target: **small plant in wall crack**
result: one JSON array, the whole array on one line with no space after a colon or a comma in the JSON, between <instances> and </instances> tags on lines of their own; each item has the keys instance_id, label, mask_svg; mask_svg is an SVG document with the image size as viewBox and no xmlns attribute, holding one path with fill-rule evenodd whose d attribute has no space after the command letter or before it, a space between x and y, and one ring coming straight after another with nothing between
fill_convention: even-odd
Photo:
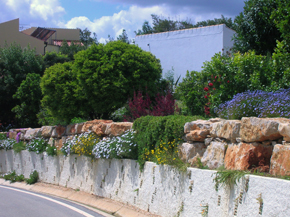
<instances>
[{"instance_id":1,"label":"small plant in wall crack","mask_svg":"<svg viewBox=\"0 0 290 217\"><path fill-rule=\"evenodd\" d=\"M262 193L261 195L260 193L258 198L256 198L257 202L259 205L259 215L262 215L263 209L263 204Z\"/></svg>"},{"instance_id":2,"label":"small plant in wall crack","mask_svg":"<svg viewBox=\"0 0 290 217\"><path fill-rule=\"evenodd\" d=\"M200 213L202 217L207 217L208 216L208 212L209 208L208 204L204 205L201 204L202 209L201 213Z\"/></svg>"},{"instance_id":3,"label":"small plant in wall crack","mask_svg":"<svg viewBox=\"0 0 290 217\"><path fill-rule=\"evenodd\" d=\"M180 215L182 211L183 213L184 207L184 202L182 202L177 213L177 217L181 216Z\"/></svg>"},{"instance_id":4,"label":"small plant in wall crack","mask_svg":"<svg viewBox=\"0 0 290 217\"><path fill-rule=\"evenodd\" d=\"M38 173L35 169L30 175L30 178L26 180L27 184L32 185L30 184L34 184L38 181L39 177Z\"/></svg>"},{"instance_id":5,"label":"small plant in wall crack","mask_svg":"<svg viewBox=\"0 0 290 217\"><path fill-rule=\"evenodd\" d=\"M24 175L23 174L17 175L15 171L15 169L13 172L5 174L3 177L5 180L10 180L10 183L19 182L21 182L25 180L24 177Z\"/></svg>"},{"instance_id":6,"label":"small plant in wall crack","mask_svg":"<svg viewBox=\"0 0 290 217\"><path fill-rule=\"evenodd\" d=\"M215 183L215 190L218 191L219 186L229 186L236 185L239 180L244 178L244 177L247 173L244 171L226 170L219 170L221 171L217 171L214 175L215 175L215 178L213 180Z\"/></svg>"}]
</instances>

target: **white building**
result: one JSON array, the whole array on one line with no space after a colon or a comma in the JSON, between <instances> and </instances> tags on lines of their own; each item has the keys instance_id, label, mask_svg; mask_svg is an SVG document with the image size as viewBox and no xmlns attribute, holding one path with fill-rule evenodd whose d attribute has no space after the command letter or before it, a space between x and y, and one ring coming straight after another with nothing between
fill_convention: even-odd
<instances>
[{"instance_id":1,"label":"white building","mask_svg":"<svg viewBox=\"0 0 290 217\"><path fill-rule=\"evenodd\" d=\"M135 37L135 44L144 50L149 51L157 57L161 62L163 74L174 68L175 80L180 74L183 79L188 71L201 71L204 61L210 61L212 56L216 53L229 50L233 45L232 37L235 33L235 31L229 28L224 24L209 26L189 29L166 32L153 34L141 35Z\"/></svg>"}]
</instances>

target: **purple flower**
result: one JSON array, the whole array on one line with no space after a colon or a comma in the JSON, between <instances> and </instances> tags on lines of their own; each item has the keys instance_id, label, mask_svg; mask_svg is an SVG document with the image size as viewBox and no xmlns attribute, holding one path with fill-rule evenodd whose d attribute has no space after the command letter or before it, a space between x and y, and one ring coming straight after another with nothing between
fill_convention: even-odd
<instances>
[{"instance_id":1,"label":"purple flower","mask_svg":"<svg viewBox=\"0 0 290 217\"><path fill-rule=\"evenodd\" d=\"M17 143L21 142L20 141L21 132L18 132L16 138Z\"/></svg>"}]
</instances>

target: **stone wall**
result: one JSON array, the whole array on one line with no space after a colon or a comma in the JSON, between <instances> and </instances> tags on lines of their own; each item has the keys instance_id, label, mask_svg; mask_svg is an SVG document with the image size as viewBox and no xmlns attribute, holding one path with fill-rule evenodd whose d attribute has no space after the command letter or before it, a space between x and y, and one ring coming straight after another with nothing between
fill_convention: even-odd
<instances>
[{"instance_id":1,"label":"stone wall","mask_svg":"<svg viewBox=\"0 0 290 217\"><path fill-rule=\"evenodd\" d=\"M76 135L86 132L91 131L102 137L110 136L110 137L114 136L118 136L122 134L127 130L131 130L133 123L127 122L114 122L110 120L94 120L83 123L64 126L59 125L57 126L44 126L40 128L11 129L9 132L9 138L15 138L13 139L19 138L19 140L28 142L32 139L39 138L43 138L49 142L49 144L53 145L60 149L65 142L67 138L71 138Z\"/></svg>"},{"instance_id":2,"label":"stone wall","mask_svg":"<svg viewBox=\"0 0 290 217\"><path fill-rule=\"evenodd\" d=\"M223 166L227 169L236 170L256 170L262 172L269 172L273 175L290 175L290 119L282 118L267 118L245 117L240 120L225 120L217 118L208 120L199 120L186 123L184 127L185 141L180 147L180 156L184 161L189 162L192 166L196 165L198 158L200 159L204 166L208 166L211 170Z\"/></svg>"},{"instance_id":3,"label":"stone wall","mask_svg":"<svg viewBox=\"0 0 290 217\"><path fill-rule=\"evenodd\" d=\"M290 216L290 182L285 180L248 175L235 186L220 187L217 192L213 180L216 171L210 170L203 170L195 168L188 168L185 173L180 172L172 167L165 165L157 165L151 162L146 163L143 172L140 172L139 166L137 162L133 160L101 159L92 159L88 157L73 155L67 157L63 156L48 156L44 153L39 155L34 152L23 151L15 154L13 150L0 150L0 173L5 173L15 170L17 174L23 174L27 179L33 170L38 170L40 181L53 184L80 190L96 195L108 198L128 204L164 217L193 217L197 216L218 217L248 216L281 217ZM206 215L206 208L208 212Z\"/></svg>"}]
</instances>

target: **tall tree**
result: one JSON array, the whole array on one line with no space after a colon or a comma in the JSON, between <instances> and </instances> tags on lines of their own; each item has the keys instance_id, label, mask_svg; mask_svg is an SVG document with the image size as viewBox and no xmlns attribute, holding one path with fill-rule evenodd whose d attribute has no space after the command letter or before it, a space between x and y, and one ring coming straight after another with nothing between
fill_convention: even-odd
<instances>
[{"instance_id":1,"label":"tall tree","mask_svg":"<svg viewBox=\"0 0 290 217\"><path fill-rule=\"evenodd\" d=\"M80 40L86 48L94 43L98 44L97 36L96 33L95 33L88 30L90 29L86 28L83 30L80 29ZM91 36L93 33L93 37Z\"/></svg>"},{"instance_id":2,"label":"tall tree","mask_svg":"<svg viewBox=\"0 0 290 217\"><path fill-rule=\"evenodd\" d=\"M128 44L131 42L129 40L125 29L123 29L122 34L117 37L117 40L120 41L124 42Z\"/></svg>"},{"instance_id":3,"label":"tall tree","mask_svg":"<svg viewBox=\"0 0 290 217\"><path fill-rule=\"evenodd\" d=\"M234 49L238 51L245 52L249 50L255 50L257 54L261 54L265 55L269 53L272 54L276 46L276 40L281 40L281 34L279 30L276 26L275 21L271 19L271 15L278 7L276 0L249 0L245 2L244 11L240 13L240 15L235 18L236 30L237 34L235 38L235 44Z\"/></svg>"}]
</instances>

